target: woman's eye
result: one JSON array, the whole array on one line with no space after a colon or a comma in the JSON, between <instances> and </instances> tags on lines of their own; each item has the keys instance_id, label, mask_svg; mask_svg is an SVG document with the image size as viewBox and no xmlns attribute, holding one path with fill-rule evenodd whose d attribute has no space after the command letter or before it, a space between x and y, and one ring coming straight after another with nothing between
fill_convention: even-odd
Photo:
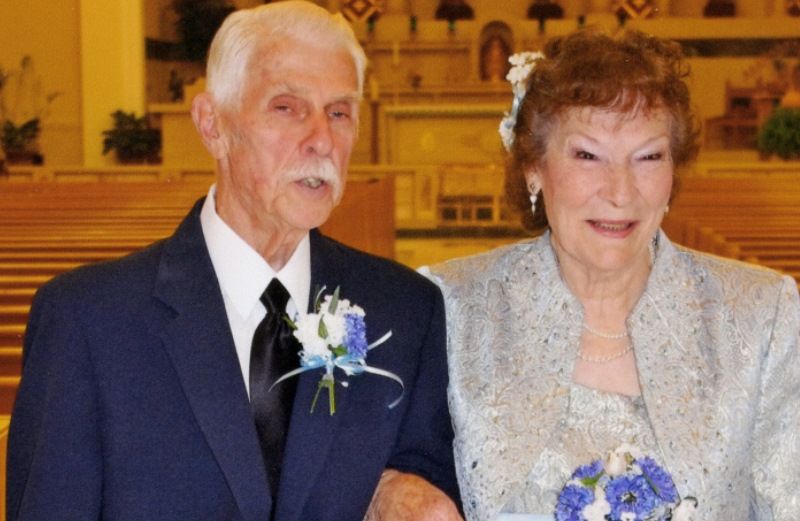
<instances>
[{"instance_id":1,"label":"woman's eye","mask_svg":"<svg viewBox=\"0 0 800 521\"><path fill-rule=\"evenodd\" d=\"M580 150L575 153L575 157L578 159L585 160L593 160L597 159L597 156L587 151L583 150Z\"/></svg>"},{"instance_id":2,"label":"woman's eye","mask_svg":"<svg viewBox=\"0 0 800 521\"><path fill-rule=\"evenodd\" d=\"M659 161L663 159L664 155L663 153L659 152L654 152L656 153L647 154L641 157L642 160L651 161Z\"/></svg>"}]
</instances>

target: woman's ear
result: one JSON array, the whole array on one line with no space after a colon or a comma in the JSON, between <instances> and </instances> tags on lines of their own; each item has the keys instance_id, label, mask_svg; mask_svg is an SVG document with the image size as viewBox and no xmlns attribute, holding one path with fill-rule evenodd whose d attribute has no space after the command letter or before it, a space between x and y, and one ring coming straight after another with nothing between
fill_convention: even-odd
<instances>
[{"instance_id":1,"label":"woman's ear","mask_svg":"<svg viewBox=\"0 0 800 521\"><path fill-rule=\"evenodd\" d=\"M525 172L525 178L528 189L531 194L534 195L538 194L542 187L541 176L539 172L538 168L532 167Z\"/></svg>"},{"instance_id":2,"label":"woman's ear","mask_svg":"<svg viewBox=\"0 0 800 521\"><path fill-rule=\"evenodd\" d=\"M204 92L197 95L193 100L191 110L192 119L197 130L206 148L209 152L216 160L220 160L227 156L227 146L221 128L220 114L218 105L209 93Z\"/></svg>"}]
</instances>

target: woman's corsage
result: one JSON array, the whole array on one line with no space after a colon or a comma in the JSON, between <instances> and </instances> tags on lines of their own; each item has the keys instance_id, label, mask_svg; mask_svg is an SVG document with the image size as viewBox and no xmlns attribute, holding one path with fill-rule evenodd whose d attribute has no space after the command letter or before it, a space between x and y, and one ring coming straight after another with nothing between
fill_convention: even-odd
<instances>
[{"instance_id":1,"label":"woman's corsage","mask_svg":"<svg viewBox=\"0 0 800 521\"><path fill-rule=\"evenodd\" d=\"M397 382L401 388L400 396L387 407L392 408L401 401L403 392L403 383L401 378L386 370L368 366L366 362L368 351L383 343L391 337L391 330L371 344L367 344L365 314L362 308L340 297L340 288L336 288L332 295L323 295L324 287L317 291L314 302L315 312L300 316L294 322L288 317L284 317L302 347L300 354L300 367L281 376L272 387L289 378L310 370L323 367L325 370L310 408L313 413L320 392L324 389L328 390L330 415L335 414L335 388L334 369L338 367L348 376L369 373L387 377ZM340 382L342 386L347 387L349 383L345 380Z\"/></svg>"},{"instance_id":2,"label":"woman's corsage","mask_svg":"<svg viewBox=\"0 0 800 521\"><path fill-rule=\"evenodd\" d=\"M623 445L609 454L605 461L599 459L577 468L559 495L555 511L555 521L691 521L697 505L696 499L689 497L681 499L669 473L656 463L651 457L642 455L637 449L628 445Z\"/></svg>"}]
</instances>

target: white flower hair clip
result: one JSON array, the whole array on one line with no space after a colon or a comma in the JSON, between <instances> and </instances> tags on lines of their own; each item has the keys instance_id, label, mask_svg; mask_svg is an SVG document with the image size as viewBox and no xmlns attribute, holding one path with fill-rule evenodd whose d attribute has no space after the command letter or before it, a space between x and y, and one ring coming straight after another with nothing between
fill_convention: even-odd
<instances>
[{"instance_id":1,"label":"white flower hair clip","mask_svg":"<svg viewBox=\"0 0 800 521\"><path fill-rule=\"evenodd\" d=\"M506 113L499 126L499 131L505 150L509 152L515 139L514 130L520 105L527 89L526 80L535 66L536 61L545 57L541 52L533 52L528 51L517 53L509 57L509 62L512 66L505 78L511 83L514 97L510 111Z\"/></svg>"}]
</instances>

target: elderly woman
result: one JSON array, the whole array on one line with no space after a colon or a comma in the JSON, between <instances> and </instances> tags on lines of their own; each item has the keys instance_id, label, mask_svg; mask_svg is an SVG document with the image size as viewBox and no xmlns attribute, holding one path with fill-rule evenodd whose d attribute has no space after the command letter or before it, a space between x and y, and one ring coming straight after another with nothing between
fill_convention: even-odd
<instances>
[{"instance_id":1,"label":"elderly woman","mask_svg":"<svg viewBox=\"0 0 800 521\"><path fill-rule=\"evenodd\" d=\"M455 452L467 520L493 520L499 513L556 512L556 519L642 519L645 494L634 490L615 496L608 482L616 473L606 465L578 468L625 444L637 447L616 472L645 473L651 489L670 500L675 518L703 521L796 520L800 514L800 361L798 346L800 314L796 281L771 271L685 249L670 242L659 228L675 186L674 176L695 157L697 134L685 79L687 73L677 44L633 32L611 37L588 31L549 41L542 55L519 61L509 77L523 76L506 137L510 145L506 187L511 204L527 207L526 225L547 230L536 239L430 268L428 272L443 290L447 304L451 407L456 433ZM574 484L585 487L584 496L558 497L572 475ZM653 470L646 461L655 461L673 480Z\"/></svg>"}]
</instances>

